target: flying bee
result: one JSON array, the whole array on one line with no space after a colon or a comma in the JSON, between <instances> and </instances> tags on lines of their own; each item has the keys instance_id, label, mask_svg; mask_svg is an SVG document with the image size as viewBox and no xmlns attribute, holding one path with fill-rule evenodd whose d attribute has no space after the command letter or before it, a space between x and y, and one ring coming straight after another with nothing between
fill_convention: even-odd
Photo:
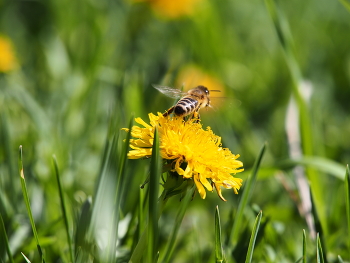
<instances>
[{"instance_id":1,"label":"flying bee","mask_svg":"<svg viewBox=\"0 0 350 263\"><path fill-rule=\"evenodd\" d=\"M194 118L199 118L199 109L207 107L211 107L210 100L210 92L221 92L218 90L209 90L205 87L200 85L186 92L181 91L181 90L164 86L153 85L153 87L160 91L162 93L169 97L174 98L179 100L176 105L167 110L163 115L165 117L172 113L179 117L185 117L192 114Z\"/></svg>"}]
</instances>

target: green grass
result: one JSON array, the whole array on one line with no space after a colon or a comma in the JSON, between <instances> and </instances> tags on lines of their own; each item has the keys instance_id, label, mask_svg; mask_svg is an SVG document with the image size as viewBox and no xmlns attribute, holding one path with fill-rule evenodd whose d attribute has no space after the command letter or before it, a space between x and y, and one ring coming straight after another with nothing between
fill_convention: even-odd
<instances>
[{"instance_id":1,"label":"green grass","mask_svg":"<svg viewBox=\"0 0 350 263\"><path fill-rule=\"evenodd\" d=\"M165 18L154 12L150 3L125 1L5 1L0 2L0 35L5 35L12 40L19 66L17 70L0 74L0 262L238 262L350 262L350 199L349 195L350 125L350 85L349 60L350 22L349 1L224 1L200 0L193 14L172 19ZM178 178L161 172L161 161L156 143L152 159L128 160L130 134L120 129L135 126L134 117L140 117L147 122L147 113L165 112L175 101L165 97L152 87L153 83L186 89L203 82L211 89L223 87L221 107L200 111L204 129L208 126L222 139L223 146L240 155L245 171L234 176L243 178L243 185L237 196L231 189L222 189L227 202L220 201L214 190L203 201L192 184L180 184ZM195 68L207 77L198 80L192 70L189 75L195 85L183 77L189 68ZM295 102L294 123L287 117L292 97ZM312 211L305 211L302 204L309 191ZM316 234L314 238L305 219L311 217ZM308 189L298 187L299 174L300 170Z\"/></svg>"}]
</instances>

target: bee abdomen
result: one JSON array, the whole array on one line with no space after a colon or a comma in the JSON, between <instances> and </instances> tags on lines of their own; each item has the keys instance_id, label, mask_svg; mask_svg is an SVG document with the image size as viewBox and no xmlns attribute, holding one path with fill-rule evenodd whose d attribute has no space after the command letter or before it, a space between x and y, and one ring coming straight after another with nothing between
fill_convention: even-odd
<instances>
[{"instance_id":1,"label":"bee abdomen","mask_svg":"<svg viewBox=\"0 0 350 263\"><path fill-rule=\"evenodd\" d=\"M180 116L182 116L190 114L195 110L198 104L198 101L192 98L188 97L180 100L175 107L174 111L175 115Z\"/></svg>"}]
</instances>

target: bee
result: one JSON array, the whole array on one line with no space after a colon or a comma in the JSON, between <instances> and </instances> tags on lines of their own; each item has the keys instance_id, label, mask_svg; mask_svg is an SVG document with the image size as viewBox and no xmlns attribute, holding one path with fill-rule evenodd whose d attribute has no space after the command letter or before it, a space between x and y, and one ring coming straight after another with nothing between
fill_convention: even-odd
<instances>
[{"instance_id":1,"label":"bee","mask_svg":"<svg viewBox=\"0 0 350 263\"><path fill-rule=\"evenodd\" d=\"M200 85L186 92L181 91L181 90L165 86L152 85L159 91L169 97L174 98L179 100L176 105L167 110L163 115L165 117L172 113L179 117L185 117L191 114L195 118L200 118L199 111L202 108L211 107L210 100L210 92L221 92L218 90L209 90L205 86Z\"/></svg>"}]
</instances>

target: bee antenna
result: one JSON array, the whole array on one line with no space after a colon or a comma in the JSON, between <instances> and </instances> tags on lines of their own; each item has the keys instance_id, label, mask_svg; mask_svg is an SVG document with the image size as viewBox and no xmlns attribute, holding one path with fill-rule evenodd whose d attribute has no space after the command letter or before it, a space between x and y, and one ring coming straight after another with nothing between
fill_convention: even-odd
<instances>
[{"instance_id":1,"label":"bee antenna","mask_svg":"<svg viewBox=\"0 0 350 263\"><path fill-rule=\"evenodd\" d=\"M222 92L219 90L208 90L211 92Z\"/></svg>"}]
</instances>

